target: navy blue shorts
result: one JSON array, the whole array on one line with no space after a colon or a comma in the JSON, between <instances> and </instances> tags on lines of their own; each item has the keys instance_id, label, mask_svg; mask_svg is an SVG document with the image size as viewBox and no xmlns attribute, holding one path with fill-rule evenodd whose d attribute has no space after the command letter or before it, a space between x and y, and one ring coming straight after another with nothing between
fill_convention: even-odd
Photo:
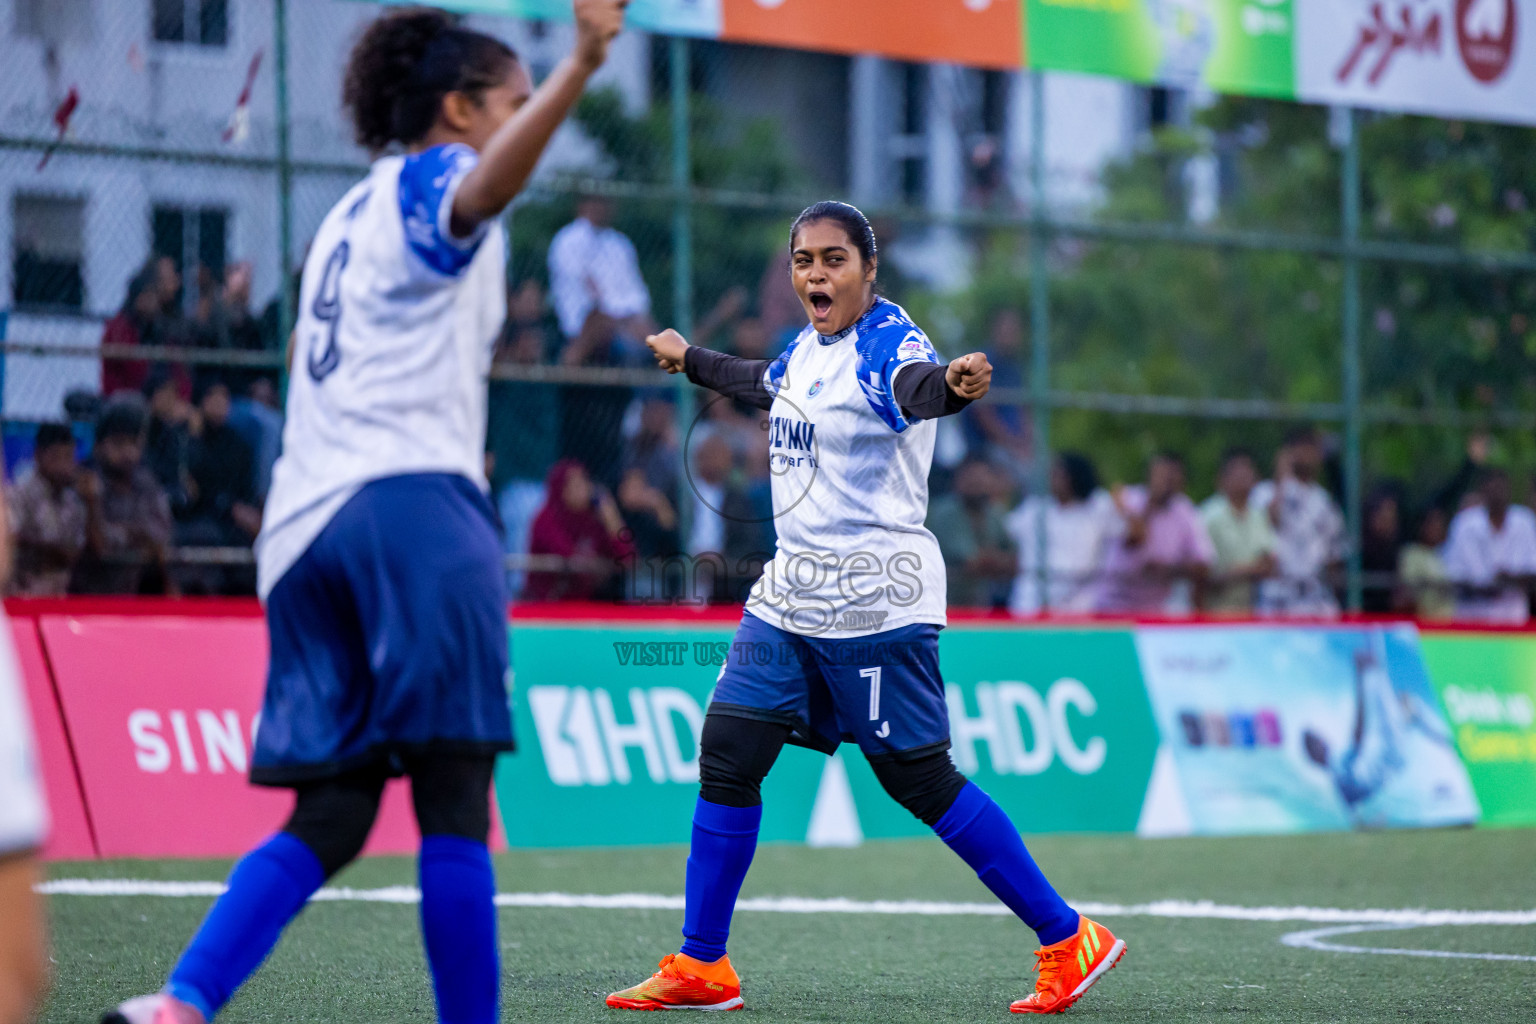
<instances>
[{"instance_id":1,"label":"navy blue shorts","mask_svg":"<svg viewBox=\"0 0 1536 1024\"><path fill-rule=\"evenodd\" d=\"M746 612L735 635L714 692L709 712L783 723L794 729L789 742L832 754L843 741L856 742L867 757L903 759L950 747L949 717L938 659L938 624L916 624L860 638L839 639L803 636L782 630Z\"/></svg>"},{"instance_id":2,"label":"navy blue shorts","mask_svg":"<svg viewBox=\"0 0 1536 1024\"><path fill-rule=\"evenodd\" d=\"M398 775L405 756L425 754L492 754L514 748L508 688L509 644L503 559L494 514L487 498L466 477L450 474L417 474L385 478L365 485L341 509L300 558L280 579L266 601L271 660L250 779L260 785L290 786L373 767Z\"/></svg>"}]
</instances>

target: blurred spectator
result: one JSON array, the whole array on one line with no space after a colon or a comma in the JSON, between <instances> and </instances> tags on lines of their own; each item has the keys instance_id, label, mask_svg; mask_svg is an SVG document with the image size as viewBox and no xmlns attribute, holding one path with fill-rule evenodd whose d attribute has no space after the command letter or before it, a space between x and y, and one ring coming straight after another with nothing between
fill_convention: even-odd
<instances>
[{"instance_id":1,"label":"blurred spectator","mask_svg":"<svg viewBox=\"0 0 1536 1024\"><path fill-rule=\"evenodd\" d=\"M1443 507L1431 504L1421 514L1412 542L1405 545L1401 552L1398 571L1401 583L1418 618L1431 620L1448 620L1454 616L1455 604L1452 586L1442 552L1446 539L1450 517Z\"/></svg>"},{"instance_id":2,"label":"blurred spectator","mask_svg":"<svg viewBox=\"0 0 1536 1024\"><path fill-rule=\"evenodd\" d=\"M687 549L689 557L689 577L685 582L685 598L693 603L705 603L726 590L729 574L725 559L727 523L723 513L727 502L728 484L734 461L732 450L725 437L717 432L709 432L698 438L693 447L691 469L688 478L692 498Z\"/></svg>"},{"instance_id":3,"label":"blurred spectator","mask_svg":"<svg viewBox=\"0 0 1536 1024\"><path fill-rule=\"evenodd\" d=\"M650 315L651 302L632 241L611 226L615 210L610 199L589 194L578 201L576 219L556 233L549 248L551 299L567 344L560 361L568 365L605 365L633 361L621 355L615 359L608 351L617 344L637 356L643 351L643 339L656 330Z\"/></svg>"},{"instance_id":4,"label":"blurred spectator","mask_svg":"<svg viewBox=\"0 0 1536 1024\"><path fill-rule=\"evenodd\" d=\"M1201 506L1202 519L1210 537L1215 557L1204 603L1205 610L1216 613L1249 614L1254 610L1256 585L1275 571L1278 540L1267 512L1254 506L1252 493L1258 481L1257 464L1252 454L1245 449L1231 449L1224 455L1218 480L1218 493Z\"/></svg>"},{"instance_id":5,"label":"blurred spectator","mask_svg":"<svg viewBox=\"0 0 1536 1024\"><path fill-rule=\"evenodd\" d=\"M1462 509L1451 522L1444 558L1448 576L1456 585L1456 618L1461 619L1523 625L1529 618L1527 590L1536 579L1536 513L1525 507L1512 504L1509 476L1502 469L1485 470L1479 489L1483 503Z\"/></svg>"},{"instance_id":6,"label":"blurred spectator","mask_svg":"<svg viewBox=\"0 0 1536 1024\"><path fill-rule=\"evenodd\" d=\"M1345 553L1345 524L1337 503L1319 481L1324 459L1323 445L1315 429L1305 428L1291 432L1276 459L1275 481L1259 483L1250 498L1255 507L1266 511L1277 533L1277 575L1263 582L1258 593L1261 613L1296 616L1333 616L1340 610L1326 575L1337 569Z\"/></svg>"},{"instance_id":7,"label":"blurred spectator","mask_svg":"<svg viewBox=\"0 0 1536 1024\"><path fill-rule=\"evenodd\" d=\"M1033 455L1030 429L1023 405L977 402L968 407L962 415L968 430L970 447L1009 472L1018 484L1026 484ZM1019 390L1024 384L1022 360L1023 340L1023 321L1018 311L1010 306L994 312L989 324L987 355L993 367L992 384L993 389Z\"/></svg>"},{"instance_id":8,"label":"blurred spectator","mask_svg":"<svg viewBox=\"0 0 1536 1024\"><path fill-rule=\"evenodd\" d=\"M759 280L757 294L758 319L768 345L768 354L775 355L784 350L788 345L807 325L807 314L792 284L787 258L780 252L770 257ZM881 267L881 288L887 294L906 294L892 290L891 283L885 275L886 267ZM884 244L885 237L882 233L879 237Z\"/></svg>"},{"instance_id":9,"label":"blurred spectator","mask_svg":"<svg viewBox=\"0 0 1536 1024\"><path fill-rule=\"evenodd\" d=\"M998 494L1004 487L992 465L979 457L964 460L955 473L953 492L931 501L925 525L938 539L947 570L947 601L950 606L986 608L1005 603L1003 585L1014 578L1019 559Z\"/></svg>"},{"instance_id":10,"label":"blurred spectator","mask_svg":"<svg viewBox=\"0 0 1536 1024\"><path fill-rule=\"evenodd\" d=\"M558 454L560 389L541 382L495 379L490 381L487 441L490 465L488 473L505 532L505 550L512 555L528 555L533 520L544 500L545 479ZM529 280L517 289L509 303L509 318L497 352L497 366L532 366L546 362L552 348L543 320L544 295L537 282ZM521 596L527 573L517 568L509 574L509 590L513 600Z\"/></svg>"},{"instance_id":11,"label":"blurred spectator","mask_svg":"<svg viewBox=\"0 0 1536 1024\"><path fill-rule=\"evenodd\" d=\"M604 367L623 366L643 360L645 337L657 330L650 314L650 296L640 271L634 246L626 236L611 227L614 211L609 199L588 195L579 200L576 220L556 233L549 250L551 300L565 344L558 361L563 365ZM622 422L632 395L628 387L573 385L562 388L562 455L582 460L598 484L617 488L623 448Z\"/></svg>"},{"instance_id":12,"label":"blurred spectator","mask_svg":"<svg viewBox=\"0 0 1536 1024\"><path fill-rule=\"evenodd\" d=\"M188 462L191 435L188 423L192 407L179 395L174 377L165 366L157 366L152 369L144 387L149 413L145 436L144 463L166 494L174 516L183 514L190 501Z\"/></svg>"},{"instance_id":13,"label":"blurred spectator","mask_svg":"<svg viewBox=\"0 0 1536 1024\"><path fill-rule=\"evenodd\" d=\"M177 543L185 546L250 548L261 528L261 512L255 491L252 455L249 445L229 423L230 405L229 387L217 379L200 381L193 435L188 451L189 503L176 528ZM253 592L254 583L246 566L190 566L178 573L183 592L213 594Z\"/></svg>"},{"instance_id":14,"label":"blurred spectator","mask_svg":"<svg viewBox=\"0 0 1536 1024\"><path fill-rule=\"evenodd\" d=\"M140 399L134 396L115 400L106 404L97 425L93 467L80 472L76 486L86 506L86 546L71 583L72 592L94 594L160 593L165 591L165 562L173 528L169 500L148 469L142 464L145 415Z\"/></svg>"},{"instance_id":15,"label":"blurred spectator","mask_svg":"<svg viewBox=\"0 0 1536 1024\"><path fill-rule=\"evenodd\" d=\"M246 395L231 394L230 426L238 432L251 449L253 457L254 485L258 498L264 501L270 486L272 470L280 453L284 418L277 386L270 377L262 376L251 380Z\"/></svg>"},{"instance_id":16,"label":"blurred spectator","mask_svg":"<svg viewBox=\"0 0 1536 1024\"><path fill-rule=\"evenodd\" d=\"M24 596L61 596L67 592L70 576L85 544L86 506L74 486L78 471L75 439L68 424L46 423L40 426L35 437L33 466L9 492L9 510L15 546L15 566L9 593Z\"/></svg>"},{"instance_id":17,"label":"blurred spectator","mask_svg":"<svg viewBox=\"0 0 1536 1024\"><path fill-rule=\"evenodd\" d=\"M230 424L252 449L256 494L263 498L270 483L270 472L279 452L283 419L278 407L275 370L266 367L204 366L201 371L227 383L231 398ZM243 261L228 265L222 285L215 286L210 279L207 290L200 293L199 312L194 328L194 340L198 346L225 352L261 352L269 346L263 323L251 310L252 267Z\"/></svg>"},{"instance_id":18,"label":"blurred spectator","mask_svg":"<svg viewBox=\"0 0 1536 1024\"><path fill-rule=\"evenodd\" d=\"M178 326L181 319L174 303L180 288L180 278L173 261L167 257L157 257L147 262L130 280L125 301L119 312L105 323L101 340L103 345L130 346L164 346L180 344L186 340ZM125 391L140 392L150 372L149 361L103 356L101 394L108 396ZM184 364L170 364L170 371L183 398L191 393L191 377Z\"/></svg>"},{"instance_id":19,"label":"blurred spectator","mask_svg":"<svg viewBox=\"0 0 1536 1024\"><path fill-rule=\"evenodd\" d=\"M1097 610L1108 612L1159 613L1174 611L1175 584L1187 581L1198 586L1206 576L1215 556L1211 541L1194 503L1184 494L1185 472L1182 457L1167 452L1151 458L1145 487L1120 487L1112 494L1119 521L1105 561Z\"/></svg>"},{"instance_id":20,"label":"blurred spectator","mask_svg":"<svg viewBox=\"0 0 1536 1024\"><path fill-rule=\"evenodd\" d=\"M1399 489L1392 485L1379 485L1367 496L1363 504L1363 518L1364 532L1361 544L1361 565L1364 575L1362 594L1362 611L1373 614L1390 614L1406 604L1406 594L1400 594L1396 578L1402 545Z\"/></svg>"},{"instance_id":21,"label":"blurred spectator","mask_svg":"<svg viewBox=\"0 0 1536 1024\"><path fill-rule=\"evenodd\" d=\"M1008 605L1014 614L1036 614L1048 607L1049 611L1080 614L1093 611L1099 569L1105 560L1117 516L1108 495L1099 489L1098 475L1091 461L1081 454L1066 452L1057 455L1050 474L1050 494L1044 498L1030 496L1009 516L1006 525L1017 553L1018 567ZM1040 530L1043 516L1046 543L1047 602L1041 602L1040 575Z\"/></svg>"},{"instance_id":22,"label":"blurred spectator","mask_svg":"<svg viewBox=\"0 0 1536 1024\"><path fill-rule=\"evenodd\" d=\"M681 550L678 507L683 469L681 449L677 438L676 407L671 401L651 396L641 403L639 429L628 444L624 459L624 469L617 495L619 505L627 524L631 527L638 556L642 561L673 559ZM661 597L653 588L647 590L641 573L636 576L637 597Z\"/></svg>"},{"instance_id":23,"label":"blurred spectator","mask_svg":"<svg viewBox=\"0 0 1536 1024\"><path fill-rule=\"evenodd\" d=\"M524 592L526 601L607 599L618 596L622 563L634 554L618 509L610 495L595 487L585 468L576 460L564 459L556 463L548 474L545 503L533 522L529 552L535 556L555 556L568 560L565 571L529 572Z\"/></svg>"},{"instance_id":24,"label":"blurred spectator","mask_svg":"<svg viewBox=\"0 0 1536 1024\"><path fill-rule=\"evenodd\" d=\"M728 487L722 512L725 520L724 553L728 576L728 586L721 596L721 600L744 603L751 588L761 574L763 565L773 557L777 545L769 464L769 435L767 430L753 429L748 449L739 462L742 472L734 475ZM758 412L762 422L766 423L766 412Z\"/></svg>"}]
</instances>

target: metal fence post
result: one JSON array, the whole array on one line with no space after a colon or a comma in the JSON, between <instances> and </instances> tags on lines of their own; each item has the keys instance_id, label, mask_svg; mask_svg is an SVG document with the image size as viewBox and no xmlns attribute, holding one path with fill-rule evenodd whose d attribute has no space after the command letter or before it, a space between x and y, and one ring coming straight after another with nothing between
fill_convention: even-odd
<instances>
[{"instance_id":1,"label":"metal fence post","mask_svg":"<svg viewBox=\"0 0 1536 1024\"><path fill-rule=\"evenodd\" d=\"M1049 593L1050 571L1048 563L1047 506L1050 490L1050 336L1049 281L1045 173L1045 101L1043 72L1034 69L1031 73L1031 136L1030 159L1031 202L1030 251L1032 363L1030 377L1034 464L1031 468L1032 489L1038 502L1036 549L1040 609L1050 608Z\"/></svg>"},{"instance_id":2,"label":"metal fence post","mask_svg":"<svg viewBox=\"0 0 1536 1024\"><path fill-rule=\"evenodd\" d=\"M275 61L277 153L280 252L278 262L279 333L278 342L280 349L285 349L294 323L294 298L290 289L292 241L292 168L290 148L290 118L288 84L287 0L274 0L274 55Z\"/></svg>"},{"instance_id":3,"label":"metal fence post","mask_svg":"<svg viewBox=\"0 0 1536 1024\"><path fill-rule=\"evenodd\" d=\"M673 261L673 324L683 336L691 339L693 332L693 265L690 124L690 46L687 37L670 37L670 92L672 155L671 181L674 198L672 225ZM693 389L684 375L675 376L677 419L684 460L688 458L687 443L693 419ZM692 504L689 494L679 494L679 533L685 553L692 524Z\"/></svg>"},{"instance_id":4,"label":"metal fence post","mask_svg":"<svg viewBox=\"0 0 1536 1024\"><path fill-rule=\"evenodd\" d=\"M1342 383L1345 418L1344 491L1348 544L1347 567L1347 606L1350 611L1361 611L1363 598L1362 565L1363 525L1362 520L1362 456L1363 436L1360 337L1360 258L1358 250L1361 212L1361 178L1357 112L1349 107L1344 114L1345 134L1341 183L1342 237L1344 250Z\"/></svg>"}]
</instances>

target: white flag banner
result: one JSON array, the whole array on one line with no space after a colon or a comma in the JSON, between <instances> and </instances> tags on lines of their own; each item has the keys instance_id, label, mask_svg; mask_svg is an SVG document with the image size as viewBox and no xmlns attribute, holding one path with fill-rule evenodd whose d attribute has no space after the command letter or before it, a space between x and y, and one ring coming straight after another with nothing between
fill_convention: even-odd
<instances>
[{"instance_id":1,"label":"white flag banner","mask_svg":"<svg viewBox=\"0 0 1536 1024\"><path fill-rule=\"evenodd\" d=\"M1313 0L1296 5L1296 90L1298 100L1482 120L1536 124L1536 3L1531 0Z\"/></svg>"}]
</instances>

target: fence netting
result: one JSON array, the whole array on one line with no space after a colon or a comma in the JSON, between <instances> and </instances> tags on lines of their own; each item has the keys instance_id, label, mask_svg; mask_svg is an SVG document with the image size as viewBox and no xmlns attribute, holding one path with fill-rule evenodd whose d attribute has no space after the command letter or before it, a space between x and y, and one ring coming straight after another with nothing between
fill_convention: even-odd
<instances>
[{"instance_id":1,"label":"fence netting","mask_svg":"<svg viewBox=\"0 0 1536 1024\"><path fill-rule=\"evenodd\" d=\"M906 307L946 359L980 349L994 364L993 396L938 426L930 495L955 604L1073 612L1329 614L1343 608L1446 616L1529 590L1536 577L1536 524L1517 565L1474 579L1459 568L1445 536L1472 509L1494 524L1536 497L1536 256L1536 136L1529 130L1220 97L1070 75L980 70L627 33L506 219L508 319L496 343L486 470L507 535L509 580L523 599L738 600L775 542L764 414L657 372L643 337L672 325L700 344L756 359L777 355L806 323L787 271L788 224L818 198L850 199L869 212L881 242L880 291ZM280 441L287 341L305 248L326 212L369 167L340 110L340 79L349 44L380 8L356 2L234 4L219 0L102 4L27 0L0 37L0 234L10 248L0 297L5 467L23 514L69 518L59 493L104 466L97 441L137 413L139 460L169 516L108 553L37 540L20 565L23 591L248 592L259 511ZM616 513L623 541L609 551L574 553L542 546L534 522L574 472ZM538 80L570 46L569 26L477 16L470 22L509 41ZM1155 581L1149 607L1107 608L1116 571ZM42 458L60 423L72 433L81 471ZM1149 546L1129 563L1109 553L1128 544Z\"/></svg>"}]
</instances>

